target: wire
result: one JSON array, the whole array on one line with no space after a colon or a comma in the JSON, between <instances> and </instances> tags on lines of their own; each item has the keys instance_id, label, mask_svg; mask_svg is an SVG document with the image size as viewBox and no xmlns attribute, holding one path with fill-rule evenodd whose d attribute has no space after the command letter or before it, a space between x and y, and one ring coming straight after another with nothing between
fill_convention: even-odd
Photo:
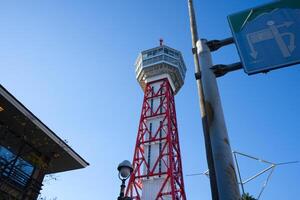
<instances>
[{"instance_id":1,"label":"wire","mask_svg":"<svg viewBox=\"0 0 300 200\"><path fill-rule=\"evenodd\" d=\"M261 189L257 198L257 200L260 198L270 180L271 177L276 167L280 165L294 164L299 163L299 161L295 161L276 163L270 162L256 157L239 152L235 151L233 151L233 152L235 159L236 166L238 170L239 180L239 184L241 185L244 195L244 185L249 182L261 175L271 170L266 180ZM238 161L236 154L261 162L265 163L270 164L270 166L263 170L251 177L244 181L243 182L239 166Z\"/></svg>"}]
</instances>

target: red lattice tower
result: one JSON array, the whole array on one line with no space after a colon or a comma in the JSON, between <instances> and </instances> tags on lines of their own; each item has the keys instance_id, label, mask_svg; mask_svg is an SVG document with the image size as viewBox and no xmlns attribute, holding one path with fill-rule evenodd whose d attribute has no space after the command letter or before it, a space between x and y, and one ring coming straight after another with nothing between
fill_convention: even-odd
<instances>
[{"instance_id":1,"label":"red lattice tower","mask_svg":"<svg viewBox=\"0 0 300 200\"><path fill-rule=\"evenodd\" d=\"M143 52L137 61L137 77L144 91L144 97L133 161L133 166L134 170L130 178L127 189L126 194L134 200L186 200L183 177L179 141L175 106L174 95L180 88L183 84L184 77L186 69L180 52L163 45L162 46ZM168 56L171 50L178 55L177 65L171 65L164 60L164 55ZM162 52L149 58L148 59L152 59L153 63L145 62L148 58L143 54L151 52L153 56L153 52ZM156 57L163 55L160 63ZM182 74L177 70L180 66L182 69ZM183 75L180 77L175 77L178 75ZM170 68L172 71L165 70Z\"/></svg>"}]
</instances>

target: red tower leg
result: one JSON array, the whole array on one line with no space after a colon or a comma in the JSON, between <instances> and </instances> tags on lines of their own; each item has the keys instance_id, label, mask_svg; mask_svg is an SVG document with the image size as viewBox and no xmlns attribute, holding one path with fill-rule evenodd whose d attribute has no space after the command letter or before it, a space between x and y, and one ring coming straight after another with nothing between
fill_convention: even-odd
<instances>
[{"instance_id":1,"label":"red tower leg","mask_svg":"<svg viewBox=\"0 0 300 200\"><path fill-rule=\"evenodd\" d=\"M174 95L168 79L163 79L147 83L144 93L144 98L134 154L133 163L134 170L130 178L127 189L126 194L134 200L186 200L184 188L180 150L175 107Z\"/></svg>"}]
</instances>

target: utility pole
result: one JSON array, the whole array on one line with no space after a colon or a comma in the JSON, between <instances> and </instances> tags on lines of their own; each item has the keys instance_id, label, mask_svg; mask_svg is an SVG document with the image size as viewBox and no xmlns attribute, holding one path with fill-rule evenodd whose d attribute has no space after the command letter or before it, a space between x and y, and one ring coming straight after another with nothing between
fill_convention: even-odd
<instances>
[{"instance_id":1,"label":"utility pole","mask_svg":"<svg viewBox=\"0 0 300 200\"><path fill-rule=\"evenodd\" d=\"M234 166L233 158L228 136L222 107L215 74L213 70L211 69L213 65L212 62L211 53L206 40L199 40L198 35L195 14L192 0L188 0L192 39L193 52L195 65L195 74L198 90L201 112L207 159L209 170L211 190L213 200L240 200L240 193Z\"/></svg>"},{"instance_id":2,"label":"utility pole","mask_svg":"<svg viewBox=\"0 0 300 200\"><path fill-rule=\"evenodd\" d=\"M198 40L198 34L195 15L193 4L192 0L188 0L188 4L190 21L190 25L192 40L192 45L193 49L192 50L194 58L195 68L195 75L198 91L199 98L199 102L201 110L202 124L204 136L206 152L206 156L209 170L210 183L212 199L214 200L218 200L218 192L216 179L214 163L213 158L210 138L209 133L209 127L207 111L205 105L205 99L202 82L201 77L201 72L199 58L197 54L197 49L196 44Z\"/></svg>"}]
</instances>

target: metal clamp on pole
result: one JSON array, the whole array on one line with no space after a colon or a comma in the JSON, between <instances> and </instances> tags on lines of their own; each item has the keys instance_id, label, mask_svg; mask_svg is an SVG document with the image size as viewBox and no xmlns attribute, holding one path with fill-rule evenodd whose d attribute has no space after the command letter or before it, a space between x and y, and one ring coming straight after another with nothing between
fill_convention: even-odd
<instances>
[{"instance_id":1,"label":"metal clamp on pole","mask_svg":"<svg viewBox=\"0 0 300 200\"><path fill-rule=\"evenodd\" d=\"M201 78L201 72L197 72L196 74L195 72L195 78L196 80L200 80Z\"/></svg>"},{"instance_id":2,"label":"metal clamp on pole","mask_svg":"<svg viewBox=\"0 0 300 200\"><path fill-rule=\"evenodd\" d=\"M212 66L211 69L215 72L213 73L217 76L215 77L220 77L228 73L229 72L235 71L243 68L243 66L241 62L236 62L238 63L234 63L229 65L220 64Z\"/></svg>"},{"instance_id":3,"label":"metal clamp on pole","mask_svg":"<svg viewBox=\"0 0 300 200\"><path fill-rule=\"evenodd\" d=\"M207 42L207 45L211 51L211 52L215 51L224 46L229 45L234 43L234 41L233 37L229 37L231 38L227 38L223 40L212 40Z\"/></svg>"},{"instance_id":4,"label":"metal clamp on pole","mask_svg":"<svg viewBox=\"0 0 300 200\"><path fill-rule=\"evenodd\" d=\"M193 47L195 48L192 48L192 53L193 55L197 55L197 47Z\"/></svg>"}]
</instances>

